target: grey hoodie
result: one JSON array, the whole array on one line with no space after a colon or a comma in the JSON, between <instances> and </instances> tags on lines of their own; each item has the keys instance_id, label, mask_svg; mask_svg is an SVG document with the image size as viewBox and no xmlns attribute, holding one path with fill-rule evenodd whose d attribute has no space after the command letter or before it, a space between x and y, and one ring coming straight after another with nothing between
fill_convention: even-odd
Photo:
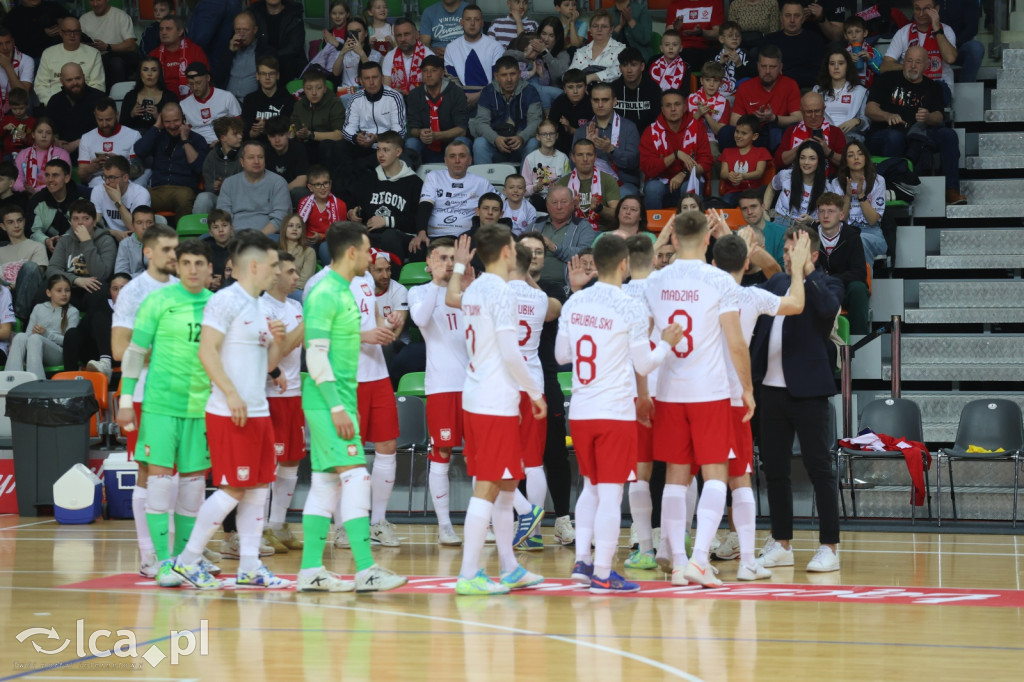
<instances>
[{"instance_id":1,"label":"grey hoodie","mask_svg":"<svg viewBox=\"0 0 1024 682\"><path fill-rule=\"evenodd\" d=\"M63 235L58 241L46 271L47 277L57 274L63 274L73 283L76 277L94 277L105 282L111 277L116 259L118 244L107 228L95 228L91 239L83 242L79 240L72 230Z\"/></svg>"}]
</instances>

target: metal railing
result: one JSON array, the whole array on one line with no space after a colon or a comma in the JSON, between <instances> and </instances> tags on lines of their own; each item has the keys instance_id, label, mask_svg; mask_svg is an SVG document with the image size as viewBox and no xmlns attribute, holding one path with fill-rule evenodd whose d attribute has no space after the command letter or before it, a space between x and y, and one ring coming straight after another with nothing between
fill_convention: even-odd
<instances>
[{"instance_id":1,"label":"metal railing","mask_svg":"<svg viewBox=\"0 0 1024 682\"><path fill-rule=\"evenodd\" d=\"M852 403L852 362L857 350L871 342L883 334L890 333L891 337L891 396L898 399L901 395L901 327L902 323L900 315L893 315L889 323L876 329L852 345L847 344L840 347L841 365L841 386L843 439L854 436L854 419Z\"/></svg>"}]
</instances>

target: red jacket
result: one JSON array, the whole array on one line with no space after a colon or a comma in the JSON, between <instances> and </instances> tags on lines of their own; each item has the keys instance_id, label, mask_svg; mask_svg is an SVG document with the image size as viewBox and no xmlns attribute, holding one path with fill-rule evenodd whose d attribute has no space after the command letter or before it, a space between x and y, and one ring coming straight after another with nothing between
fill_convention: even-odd
<instances>
[{"instance_id":1,"label":"red jacket","mask_svg":"<svg viewBox=\"0 0 1024 682\"><path fill-rule=\"evenodd\" d=\"M676 159L670 167L665 167L664 158L671 151L682 150L691 156L702 169L705 180L710 179L713 159L705 127L701 122L696 120L687 112L681 122L678 131L674 132L670 129L663 115L660 113L654 124L645 129L640 139L640 168L648 180L660 177L669 179L684 170L682 162ZM655 141L664 130L664 144Z\"/></svg>"}]
</instances>

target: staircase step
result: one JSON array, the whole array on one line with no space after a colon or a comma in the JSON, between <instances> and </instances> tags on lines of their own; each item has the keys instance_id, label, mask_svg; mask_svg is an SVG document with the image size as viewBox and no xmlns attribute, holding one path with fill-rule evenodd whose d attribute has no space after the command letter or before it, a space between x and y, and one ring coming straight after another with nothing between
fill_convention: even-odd
<instances>
[{"instance_id":1,"label":"staircase step","mask_svg":"<svg viewBox=\"0 0 1024 682\"><path fill-rule=\"evenodd\" d=\"M905 311L904 319L906 323L917 324L1001 324L1024 323L1024 309L1018 308L912 308L907 307Z\"/></svg>"},{"instance_id":2,"label":"staircase step","mask_svg":"<svg viewBox=\"0 0 1024 682\"><path fill-rule=\"evenodd\" d=\"M967 282L933 281L922 281L919 286L919 310L932 309L944 310L951 308L990 310L1019 310L1024 314L1019 302L1024 299L1024 281L1014 280L1010 281L971 281Z\"/></svg>"},{"instance_id":3,"label":"staircase step","mask_svg":"<svg viewBox=\"0 0 1024 682\"><path fill-rule=\"evenodd\" d=\"M901 375L903 381L942 382L948 381L993 382L1017 382L1024 381L1024 364L990 364L986 365L938 364L932 362L920 363L903 362ZM883 368L883 380L889 380L891 376L889 368Z\"/></svg>"},{"instance_id":4,"label":"staircase step","mask_svg":"<svg viewBox=\"0 0 1024 682\"><path fill-rule=\"evenodd\" d=\"M1020 204L1006 203L995 203L989 204L979 203L981 204L949 206L946 207L946 217L952 219L1006 218L1020 218L1022 213Z\"/></svg>"},{"instance_id":5,"label":"staircase step","mask_svg":"<svg viewBox=\"0 0 1024 682\"><path fill-rule=\"evenodd\" d=\"M940 253L944 256L969 255L997 255L1001 256L1016 255L1024 255L1024 229L1007 228L1009 229L945 229L940 231Z\"/></svg>"},{"instance_id":6,"label":"staircase step","mask_svg":"<svg viewBox=\"0 0 1024 682\"><path fill-rule=\"evenodd\" d=\"M1007 334L993 335L907 335L903 337L901 354L903 362L903 380L931 381L1024 381L1024 336Z\"/></svg>"},{"instance_id":7,"label":"staircase step","mask_svg":"<svg viewBox=\"0 0 1024 682\"><path fill-rule=\"evenodd\" d=\"M998 87L991 92L991 108L1004 110L1018 108L1024 106L1024 89Z\"/></svg>"},{"instance_id":8,"label":"staircase step","mask_svg":"<svg viewBox=\"0 0 1024 682\"><path fill-rule=\"evenodd\" d=\"M1004 68L998 71L996 78L997 87L1008 88L1013 89L1024 88L1024 68Z\"/></svg>"},{"instance_id":9,"label":"staircase step","mask_svg":"<svg viewBox=\"0 0 1024 682\"><path fill-rule=\"evenodd\" d=\"M1016 170L1024 167L1024 155L1017 156L972 156L967 158L967 168L974 170ZM989 118L989 114L1002 114L1007 113L1002 111L995 112L991 111L986 112L986 121L991 122L996 122L1004 120L1000 118ZM1015 117L1012 121L1020 120L1024 121L1024 110L1010 112Z\"/></svg>"},{"instance_id":10,"label":"staircase step","mask_svg":"<svg viewBox=\"0 0 1024 682\"><path fill-rule=\"evenodd\" d=\"M1005 69L1020 69L1024 68L1024 49L1008 49L1003 51L1002 56L1002 64Z\"/></svg>"},{"instance_id":11,"label":"staircase step","mask_svg":"<svg viewBox=\"0 0 1024 682\"><path fill-rule=\"evenodd\" d=\"M1024 269L1024 255L984 255L962 256L938 256L928 255L926 259L926 268L930 270L975 270L996 269L1001 270Z\"/></svg>"},{"instance_id":12,"label":"staircase step","mask_svg":"<svg viewBox=\"0 0 1024 682\"><path fill-rule=\"evenodd\" d=\"M1000 109L996 110L986 110L984 116L985 122L1000 123L1024 122L1024 109Z\"/></svg>"},{"instance_id":13,"label":"staircase step","mask_svg":"<svg viewBox=\"0 0 1024 682\"><path fill-rule=\"evenodd\" d=\"M998 204L1013 204L1019 207L1024 184L1018 177L1014 179L978 180L963 180L960 184L961 191L966 197L969 204L973 204L990 206Z\"/></svg>"},{"instance_id":14,"label":"staircase step","mask_svg":"<svg viewBox=\"0 0 1024 682\"><path fill-rule=\"evenodd\" d=\"M1024 132L1002 132L1000 133L981 133L978 137L978 154L982 157L1011 156L1019 156L1024 155Z\"/></svg>"}]
</instances>

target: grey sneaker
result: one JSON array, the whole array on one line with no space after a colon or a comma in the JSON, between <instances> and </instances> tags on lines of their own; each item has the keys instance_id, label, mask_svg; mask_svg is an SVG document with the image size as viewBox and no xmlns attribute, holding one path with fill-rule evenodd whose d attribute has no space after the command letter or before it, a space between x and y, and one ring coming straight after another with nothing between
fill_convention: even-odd
<instances>
[{"instance_id":1,"label":"grey sneaker","mask_svg":"<svg viewBox=\"0 0 1024 682\"><path fill-rule=\"evenodd\" d=\"M355 582L344 580L339 576L321 567L316 573L305 577L299 576L297 582L297 592L350 592L355 590Z\"/></svg>"},{"instance_id":2,"label":"grey sneaker","mask_svg":"<svg viewBox=\"0 0 1024 682\"><path fill-rule=\"evenodd\" d=\"M364 572L356 576L355 587L356 592L362 593L380 591L388 591L402 586L407 583L407 578L398 575L393 572L375 564Z\"/></svg>"},{"instance_id":3,"label":"grey sneaker","mask_svg":"<svg viewBox=\"0 0 1024 682\"><path fill-rule=\"evenodd\" d=\"M394 533L391 525L387 521L383 521L372 525L370 531L370 537L371 543L381 545L387 547L397 547L401 545L399 540Z\"/></svg>"}]
</instances>

